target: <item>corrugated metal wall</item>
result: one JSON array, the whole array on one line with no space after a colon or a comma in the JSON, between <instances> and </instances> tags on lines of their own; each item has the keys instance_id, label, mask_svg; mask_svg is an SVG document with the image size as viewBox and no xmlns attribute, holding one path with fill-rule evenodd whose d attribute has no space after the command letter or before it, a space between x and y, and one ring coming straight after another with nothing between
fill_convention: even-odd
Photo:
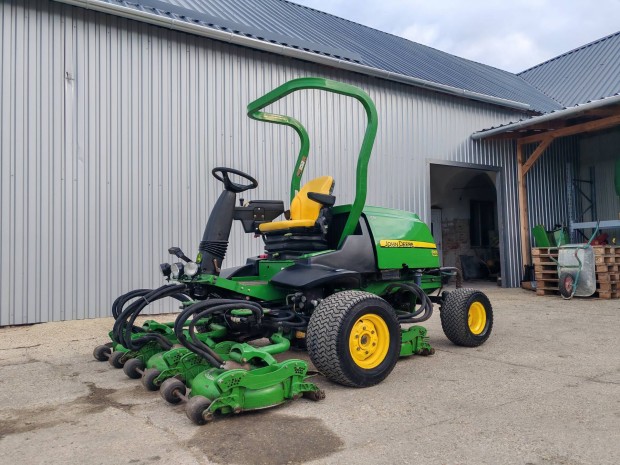
<instances>
[{"instance_id":1,"label":"corrugated metal wall","mask_svg":"<svg viewBox=\"0 0 620 465\"><path fill-rule=\"evenodd\" d=\"M210 209L222 186L210 177L211 168L221 165L243 169L258 178L260 187L244 196L248 199L286 199L298 142L292 130L249 120L244 113L247 103L283 82L299 76L319 75L355 84L367 90L377 104L381 124L370 167L368 203L415 211L430 222L429 162L437 159L500 167L500 195L505 204L503 234L505 239L504 278L509 286L518 283L518 229L514 153L510 142L475 142L468 138L472 132L517 118L516 114L486 105L212 41L111 16L44 1L1 3L0 131L1 165L0 325L106 316L114 297L132 288L160 285L159 262L171 260L166 248L176 244L193 256ZM289 96L278 109L299 118L307 125L313 144L306 177L329 173L335 177L338 202L353 199L355 160L365 125L364 112L358 104L343 97L313 91ZM261 251L261 241L243 233L239 224L234 226L226 265L242 264L245 257Z\"/></svg>"},{"instance_id":2,"label":"corrugated metal wall","mask_svg":"<svg viewBox=\"0 0 620 465\"><path fill-rule=\"evenodd\" d=\"M579 137L564 137L553 141L551 145L533 166L526 176L526 180L528 191L528 206L529 222L532 227L540 224L551 230L557 224L569 227L570 202L567 183L567 166L572 171L572 177L577 177L579 166ZM532 144L525 149L526 157L534 151L536 144Z\"/></svg>"},{"instance_id":3,"label":"corrugated metal wall","mask_svg":"<svg viewBox=\"0 0 620 465\"><path fill-rule=\"evenodd\" d=\"M620 155L620 129L615 129L582 138L580 143L581 157L581 167L578 179L589 180L589 169L594 166L594 173L597 217L593 218L590 214L586 214L585 221L598 220L617 220L620 212L620 199L615 190L615 164ZM591 192L586 184L581 186L587 193ZM584 206L590 205L587 201ZM612 233L618 234L617 230Z\"/></svg>"}]
</instances>

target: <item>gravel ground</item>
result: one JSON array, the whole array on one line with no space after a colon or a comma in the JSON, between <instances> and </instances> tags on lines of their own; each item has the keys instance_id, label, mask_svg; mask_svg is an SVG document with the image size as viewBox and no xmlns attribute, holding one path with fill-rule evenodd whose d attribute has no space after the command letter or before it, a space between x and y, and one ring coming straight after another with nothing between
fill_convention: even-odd
<instances>
[{"instance_id":1,"label":"gravel ground","mask_svg":"<svg viewBox=\"0 0 620 465\"><path fill-rule=\"evenodd\" d=\"M442 333L438 312L426 324L436 354L430 357L413 357L401 360L383 384L362 390L336 386L320 376L314 379L326 393L326 399L317 403L302 399L274 409L223 418L202 427L194 426L186 417L182 406L168 406L157 393L146 392L138 381L128 379L123 372L91 358L94 346L106 341L112 318L0 328L0 458L6 464L210 464L275 464L298 463L335 464L517 464L538 465L619 464L620 453L620 300L576 299L565 301L558 297L540 297L522 289L503 289L484 285L494 307L495 323L492 337L480 348L469 349L453 346Z\"/></svg>"}]
</instances>

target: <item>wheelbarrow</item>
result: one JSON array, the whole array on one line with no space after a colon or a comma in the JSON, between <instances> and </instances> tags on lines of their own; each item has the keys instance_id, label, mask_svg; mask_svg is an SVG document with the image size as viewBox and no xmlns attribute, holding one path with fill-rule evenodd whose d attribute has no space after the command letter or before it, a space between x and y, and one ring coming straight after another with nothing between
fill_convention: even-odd
<instances>
[{"instance_id":1,"label":"wheelbarrow","mask_svg":"<svg viewBox=\"0 0 620 465\"><path fill-rule=\"evenodd\" d=\"M596 291L596 284L595 261L594 251L591 245L592 240L596 237L599 228L597 223L597 228L586 244L571 244L561 245L558 249L558 260L556 262L558 273L559 281L558 285L561 296L565 299L570 299L574 296L580 296L584 297L593 295Z\"/></svg>"}]
</instances>

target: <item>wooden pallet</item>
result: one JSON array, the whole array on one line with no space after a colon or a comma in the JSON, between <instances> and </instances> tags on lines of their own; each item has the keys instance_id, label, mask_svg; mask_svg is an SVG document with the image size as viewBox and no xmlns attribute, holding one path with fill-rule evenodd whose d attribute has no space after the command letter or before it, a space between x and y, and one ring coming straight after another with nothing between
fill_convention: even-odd
<instances>
[{"instance_id":1,"label":"wooden pallet","mask_svg":"<svg viewBox=\"0 0 620 465\"><path fill-rule=\"evenodd\" d=\"M558 247L540 247L532 249L532 254L536 284L536 294L541 296L550 295L559 295L558 284L557 263L552 260L557 260L558 256Z\"/></svg>"},{"instance_id":2,"label":"wooden pallet","mask_svg":"<svg viewBox=\"0 0 620 465\"><path fill-rule=\"evenodd\" d=\"M602 299L615 299L620 298L620 247L616 246L593 246L595 257L596 282L597 290L595 295Z\"/></svg>"},{"instance_id":3,"label":"wooden pallet","mask_svg":"<svg viewBox=\"0 0 620 465\"><path fill-rule=\"evenodd\" d=\"M596 281L597 290L594 296L603 299L613 299L620 298L620 246L594 246ZM532 254L536 284L536 294L542 296L559 294L558 286L559 282L557 271L557 264L553 259L557 260L558 256L558 247L541 247L532 249Z\"/></svg>"}]
</instances>

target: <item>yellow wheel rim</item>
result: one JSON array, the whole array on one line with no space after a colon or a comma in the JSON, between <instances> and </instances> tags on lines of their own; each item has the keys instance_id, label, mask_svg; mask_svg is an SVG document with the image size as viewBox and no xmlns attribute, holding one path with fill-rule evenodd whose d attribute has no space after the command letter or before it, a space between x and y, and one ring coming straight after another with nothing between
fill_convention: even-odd
<instances>
[{"instance_id":1,"label":"yellow wheel rim","mask_svg":"<svg viewBox=\"0 0 620 465\"><path fill-rule=\"evenodd\" d=\"M470 305L468 312L468 325L470 330L474 335L478 335L482 333L485 328L486 324L486 311L482 303L478 302L475 302Z\"/></svg>"},{"instance_id":2,"label":"yellow wheel rim","mask_svg":"<svg viewBox=\"0 0 620 465\"><path fill-rule=\"evenodd\" d=\"M390 335L388 327L385 321L379 316L375 314L366 314L359 318L354 324L350 333L349 340L349 347L351 356L356 365L364 369L371 369L376 367L382 363L388 353L390 342Z\"/></svg>"}]
</instances>

